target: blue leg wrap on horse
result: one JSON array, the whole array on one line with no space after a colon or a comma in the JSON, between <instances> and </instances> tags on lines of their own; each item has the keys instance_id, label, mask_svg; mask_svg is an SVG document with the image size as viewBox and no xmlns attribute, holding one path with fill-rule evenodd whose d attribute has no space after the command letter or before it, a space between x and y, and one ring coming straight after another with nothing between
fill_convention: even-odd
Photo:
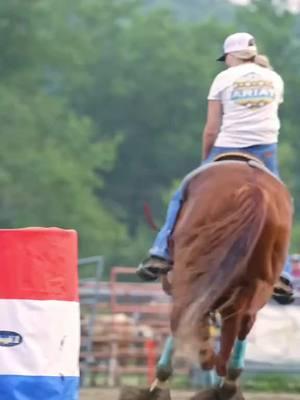
<instances>
[{"instance_id":1,"label":"blue leg wrap on horse","mask_svg":"<svg viewBox=\"0 0 300 400\"><path fill-rule=\"evenodd\" d=\"M245 340L243 341L237 340L235 344L233 352L230 363L230 367L236 369L244 369L245 363L245 357L247 341Z\"/></svg>"},{"instance_id":2,"label":"blue leg wrap on horse","mask_svg":"<svg viewBox=\"0 0 300 400\"><path fill-rule=\"evenodd\" d=\"M204 370L202 371L203 377L203 385L208 388L213 387L217 384L217 376L215 371L213 370Z\"/></svg>"},{"instance_id":3,"label":"blue leg wrap on horse","mask_svg":"<svg viewBox=\"0 0 300 400\"><path fill-rule=\"evenodd\" d=\"M169 336L166 341L164 347L163 351L157 366L158 366L159 369L160 367L167 368L171 366L172 356L174 348L174 340L172 336Z\"/></svg>"}]
</instances>

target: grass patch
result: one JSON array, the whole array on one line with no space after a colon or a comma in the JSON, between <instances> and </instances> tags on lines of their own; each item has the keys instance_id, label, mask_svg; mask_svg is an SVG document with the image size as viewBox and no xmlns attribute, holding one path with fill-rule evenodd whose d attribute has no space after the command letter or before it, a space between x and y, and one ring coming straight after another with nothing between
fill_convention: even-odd
<instances>
[{"instance_id":1,"label":"grass patch","mask_svg":"<svg viewBox=\"0 0 300 400\"><path fill-rule=\"evenodd\" d=\"M296 393L300 393L300 381L298 376L289 374L270 373L268 374L261 373L253 375L246 375L243 380L243 387L245 391L254 392L270 392L277 393L275 392Z\"/></svg>"},{"instance_id":2,"label":"grass patch","mask_svg":"<svg viewBox=\"0 0 300 400\"><path fill-rule=\"evenodd\" d=\"M242 384L243 390L247 392L274 393L300 393L300 378L295 374L266 373L252 374L246 373L242 380ZM86 387L92 386L97 387L107 387L107 378L106 374L88 374L82 383ZM126 374L122 376L122 384L132 386L147 386L146 375L140 375ZM189 377L182 375L172 377L171 384L172 389L177 390L188 390L193 388ZM195 385L199 388L201 387L201 383L199 380L199 385Z\"/></svg>"}]
</instances>

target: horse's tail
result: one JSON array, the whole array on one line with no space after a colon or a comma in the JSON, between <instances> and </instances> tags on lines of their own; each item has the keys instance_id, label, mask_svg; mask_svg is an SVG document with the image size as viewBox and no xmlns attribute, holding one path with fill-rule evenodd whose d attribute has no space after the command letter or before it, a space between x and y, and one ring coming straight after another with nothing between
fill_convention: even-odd
<instances>
[{"instance_id":1,"label":"horse's tail","mask_svg":"<svg viewBox=\"0 0 300 400\"><path fill-rule=\"evenodd\" d=\"M189 293L188 308L180 322L179 339L181 334L191 336L200 325L207 314L212 311L218 300L227 294L235 279L242 275L252 254L257 243L265 223L267 211L268 197L264 190L253 184L245 184L243 187L235 192L232 199L232 211L217 222L206 227L209 233L205 234L205 228L203 231L205 238L201 238L201 232L199 232L199 241L198 245L201 252L202 263L208 262L205 278L202 274L196 274L196 264L193 278L192 288ZM227 304L234 300L234 291L233 293Z\"/></svg>"}]
</instances>

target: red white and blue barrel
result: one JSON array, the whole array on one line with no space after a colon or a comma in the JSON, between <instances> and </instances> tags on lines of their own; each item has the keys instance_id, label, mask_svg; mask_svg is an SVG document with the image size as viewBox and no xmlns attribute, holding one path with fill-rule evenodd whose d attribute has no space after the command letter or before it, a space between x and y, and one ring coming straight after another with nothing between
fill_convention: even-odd
<instances>
[{"instance_id":1,"label":"red white and blue barrel","mask_svg":"<svg viewBox=\"0 0 300 400\"><path fill-rule=\"evenodd\" d=\"M79 370L80 319L79 312L77 235L75 231L55 228L27 228L29 229L0 230L0 399L7 400L78 400Z\"/></svg>"}]
</instances>

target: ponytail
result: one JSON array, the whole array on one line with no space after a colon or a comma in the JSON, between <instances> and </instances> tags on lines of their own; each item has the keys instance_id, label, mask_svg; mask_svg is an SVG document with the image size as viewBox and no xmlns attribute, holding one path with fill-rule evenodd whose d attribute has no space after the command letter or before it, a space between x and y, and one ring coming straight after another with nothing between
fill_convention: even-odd
<instances>
[{"instance_id":1,"label":"ponytail","mask_svg":"<svg viewBox=\"0 0 300 400\"><path fill-rule=\"evenodd\" d=\"M273 68L268 57L266 55L262 54L257 54L254 59L255 64L256 64L262 67L270 69L274 69Z\"/></svg>"}]
</instances>

